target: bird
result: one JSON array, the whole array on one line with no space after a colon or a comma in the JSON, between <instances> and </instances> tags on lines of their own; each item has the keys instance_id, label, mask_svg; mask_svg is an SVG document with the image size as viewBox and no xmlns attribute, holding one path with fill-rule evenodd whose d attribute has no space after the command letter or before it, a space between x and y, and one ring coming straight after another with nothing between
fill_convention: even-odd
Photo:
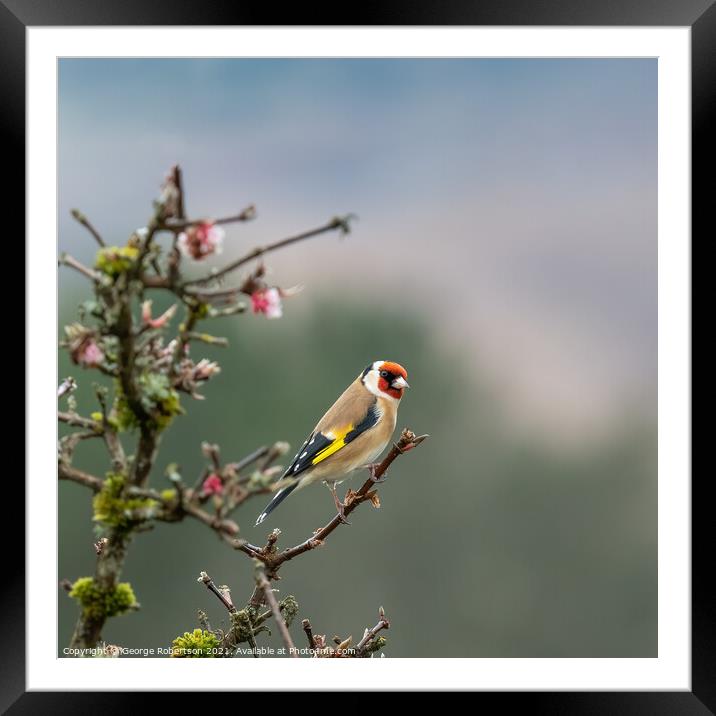
<instances>
[{"instance_id":1,"label":"bird","mask_svg":"<svg viewBox=\"0 0 716 716\"><path fill-rule=\"evenodd\" d=\"M330 488L339 517L345 522L344 507L336 494L336 487L356 469L367 468L375 481L375 461L389 443L395 429L398 408L405 389L409 387L406 368L396 362L377 360L369 364L346 389L318 422L303 444L282 476L287 483L278 490L255 522L257 527L293 492L321 480Z\"/></svg>"}]
</instances>

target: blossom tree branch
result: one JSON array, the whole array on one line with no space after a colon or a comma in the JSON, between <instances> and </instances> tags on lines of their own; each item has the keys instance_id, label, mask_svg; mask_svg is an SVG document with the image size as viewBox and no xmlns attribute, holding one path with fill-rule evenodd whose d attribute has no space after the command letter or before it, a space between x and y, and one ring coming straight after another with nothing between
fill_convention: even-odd
<instances>
[{"instance_id":1,"label":"blossom tree branch","mask_svg":"<svg viewBox=\"0 0 716 716\"><path fill-rule=\"evenodd\" d=\"M296 545L277 553L275 547L277 535L272 533L266 546L262 548L243 542L237 543L236 547L249 556L260 560L266 564L268 572L274 578L279 567L298 556L321 546L327 537L345 521L337 513L326 525L315 532L311 537ZM344 515L347 516L365 501L371 501L376 507L380 506L375 488L377 482L383 478L389 467L397 457L410 451L422 443L429 436L425 435L417 436L409 429L404 429L400 437L383 460L374 471L372 477L365 481L357 492L349 491L344 502Z\"/></svg>"},{"instance_id":2,"label":"blossom tree branch","mask_svg":"<svg viewBox=\"0 0 716 716\"><path fill-rule=\"evenodd\" d=\"M344 234L350 233L350 222L352 217L350 215L345 217L335 217L323 226L295 235L255 249L244 256L229 264L221 269L215 271L204 277L187 281L183 284L185 288L196 284L203 284L214 281L250 262L270 252L277 250L306 239L311 238L330 231L339 230Z\"/></svg>"},{"instance_id":3,"label":"blossom tree branch","mask_svg":"<svg viewBox=\"0 0 716 716\"><path fill-rule=\"evenodd\" d=\"M184 410L183 398L204 399L200 388L221 370L217 362L192 356L204 345L226 345L226 340L200 330L202 320L245 313L248 306L238 297L248 295L252 312L274 319L282 315L281 301L300 290L267 285L262 256L331 231L349 234L352 216L336 217L325 224L257 248L203 277L187 280L184 273L186 261L200 262L219 250L224 234L221 225L249 221L257 215L252 204L239 213L214 220L188 217L181 169L174 165L167 175L146 226L132 233L124 246L109 246L88 219L77 209L71 214L91 235L99 248L91 266L63 253L58 262L92 280L93 299L82 304L78 321L65 327L64 345L74 365L112 378L112 387L94 387L99 409L85 417L76 410L77 381L67 377L57 389L58 399L67 402L57 417L66 432L58 443L58 479L76 483L91 491L94 520L99 532L94 543L96 560L93 574L64 585L81 610L70 644L85 648L98 646L106 620L140 608L129 583L119 581L134 538L158 523L177 523L188 517L205 525L223 542L256 559L253 591L243 609L234 605L227 587L217 587L204 572L199 579L225 606L231 623L226 631L212 631L205 614L200 613L201 628L174 640L176 656L198 655L215 656L213 647L220 646L225 656L235 655L240 644L246 642L258 658L256 635L268 629L266 622L273 616L290 656L298 655L288 628L299 609L292 594L278 601L270 584L283 564L320 545L342 523L338 515L306 541L280 552L277 547L280 531L273 531L262 548L242 540L232 514L248 499L280 489L285 483L280 462L290 447L282 440L259 448L237 460L225 460L218 445L206 442L201 447L207 463L191 488L184 483L179 465L172 463L165 469L172 488L161 490L150 486L164 432ZM406 430L370 479L356 492L349 490L343 511L348 515L366 500L380 506L375 485L397 457L425 440ZM334 648L325 646L325 638L306 633L320 655L369 656L382 645L378 632L389 627L381 611L381 622L366 632L356 648L350 649L350 637ZM77 446L94 437L104 441L109 468L104 476L94 475L72 465ZM153 316L147 290L163 290L180 300L160 315ZM235 288L208 286L256 260L256 264ZM171 325L179 304L187 314L176 326ZM169 249L158 239L167 232L172 236Z\"/></svg>"}]
</instances>

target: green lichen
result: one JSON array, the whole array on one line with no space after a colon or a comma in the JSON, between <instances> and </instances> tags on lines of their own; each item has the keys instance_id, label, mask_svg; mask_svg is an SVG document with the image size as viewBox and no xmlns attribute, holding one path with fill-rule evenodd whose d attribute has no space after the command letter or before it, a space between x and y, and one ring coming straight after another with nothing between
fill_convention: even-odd
<instances>
[{"instance_id":1,"label":"green lichen","mask_svg":"<svg viewBox=\"0 0 716 716\"><path fill-rule=\"evenodd\" d=\"M160 495L163 501L170 504L176 502L178 495L177 490L172 488L168 488L170 489L165 489L161 491Z\"/></svg>"},{"instance_id":2,"label":"green lichen","mask_svg":"<svg viewBox=\"0 0 716 716\"><path fill-rule=\"evenodd\" d=\"M184 413L178 392L171 386L168 376L158 373L149 373L141 374L137 382L140 395L139 399L143 408L149 416L153 427L159 430L163 430L170 425L174 417ZM139 422L120 386L117 384L115 401L111 419L121 431L133 429L139 427Z\"/></svg>"},{"instance_id":3,"label":"green lichen","mask_svg":"<svg viewBox=\"0 0 716 716\"><path fill-rule=\"evenodd\" d=\"M81 607L84 618L97 620L104 619L120 615L138 606L132 587L129 583L119 583L114 588L104 589L97 585L93 577L81 577L72 585L69 596L77 600Z\"/></svg>"},{"instance_id":4,"label":"green lichen","mask_svg":"<svg viewBox=\"0 0 716 716\"><path fill-rule=\"evenodd\" d=\"M220 643L218 638L211 632L197 628L192 632L186 632L172 641L172 652L171 656L177 658L214 658L218 656Z\"/></svg>"},{"instance_id":5,"label":"green lichen","mask_svg":"<svg viewBox=\"0 0 716 716\"><path fill-rule=\"evenodd\" d=\"M367 655L371 655L376 652L383 648L387 642L386 638L382 636L377 636L374 640L369 643L365 648L365 652Z\"/></svg>"},{"instance_id":6,"label":"green lichen","mask_svg":"<svg viewBox=\"0 0 716 716\"><path fill-rule=\"evenodd\" d=\"M209 304L201 302L193 310L193 314L197 319L201 319L206 318L209 314L210 308L211 308Z\"/></svg>"},{"instance_id":7,"label":"green lichen","mask_svg":"<svg viewBox=\"0 0 716 716\"><path fill-rule=\"evenodd\" d=\"M282 615L287 626L290 626L293 620L298 613L299 607L297 601L293 595L287 595L279 604L279 608Z\"/></svg>"},{"instance_id":8,"label":"green lichen","mask_svg":"<svg viewBox=\"0 0 716 716\"><path fill-rule=\"evenodd\" d=\"M145 519L148 515L141 513L155 507L158 502L149 498L125 497L124 491L126 480L125 476L119 473L108 473L102 488L93 499L94 521L122 530L127 530Z\"/></svg>"},{"instance_id":9,"label":"green lichen","mask_svg":"<svg viewBox=\"0 0 716 716\"><path fill-rule=\"evenodd\" d=\"M134 246L108 246L100 249L97 254L95 266L99 270L110 277L115 278L121 274L130 270L134 265L140 253L138 248Z\"/></svg>"}]
</instances>

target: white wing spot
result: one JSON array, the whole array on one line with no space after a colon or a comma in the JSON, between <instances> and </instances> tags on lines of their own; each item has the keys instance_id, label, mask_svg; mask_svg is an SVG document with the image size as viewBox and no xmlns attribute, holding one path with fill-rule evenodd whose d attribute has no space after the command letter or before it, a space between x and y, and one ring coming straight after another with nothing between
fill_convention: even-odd
<instances>
[{"instance_id":1,"label":"white wing spot","mask_svg":"<svg viewBox=\"0 0 716 716\"><path fill-rule=\"evenodd\" d=\"M303 452L300 457L301 457L301 459L306 457L307 453L308 452Z\"/></svg>"}]
</instances>

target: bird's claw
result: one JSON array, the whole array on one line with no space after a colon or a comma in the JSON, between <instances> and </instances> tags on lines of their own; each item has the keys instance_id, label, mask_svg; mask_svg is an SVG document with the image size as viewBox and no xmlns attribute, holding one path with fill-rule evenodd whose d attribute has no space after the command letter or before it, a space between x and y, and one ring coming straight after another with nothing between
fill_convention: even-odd
<instances>
[{"instance_id":1,"label":"bird's claw","mask_svg":"<svg viewBox=\"0 0 716 716\"><path fill-rule=\"evenodd\" d=\"M352 524L346 519L345 512L345 503L340 501L335 490L334 486L331 491L332 491L334 502L336 508L340 523L348 525Z\"/></svg>"}]
</instances>

